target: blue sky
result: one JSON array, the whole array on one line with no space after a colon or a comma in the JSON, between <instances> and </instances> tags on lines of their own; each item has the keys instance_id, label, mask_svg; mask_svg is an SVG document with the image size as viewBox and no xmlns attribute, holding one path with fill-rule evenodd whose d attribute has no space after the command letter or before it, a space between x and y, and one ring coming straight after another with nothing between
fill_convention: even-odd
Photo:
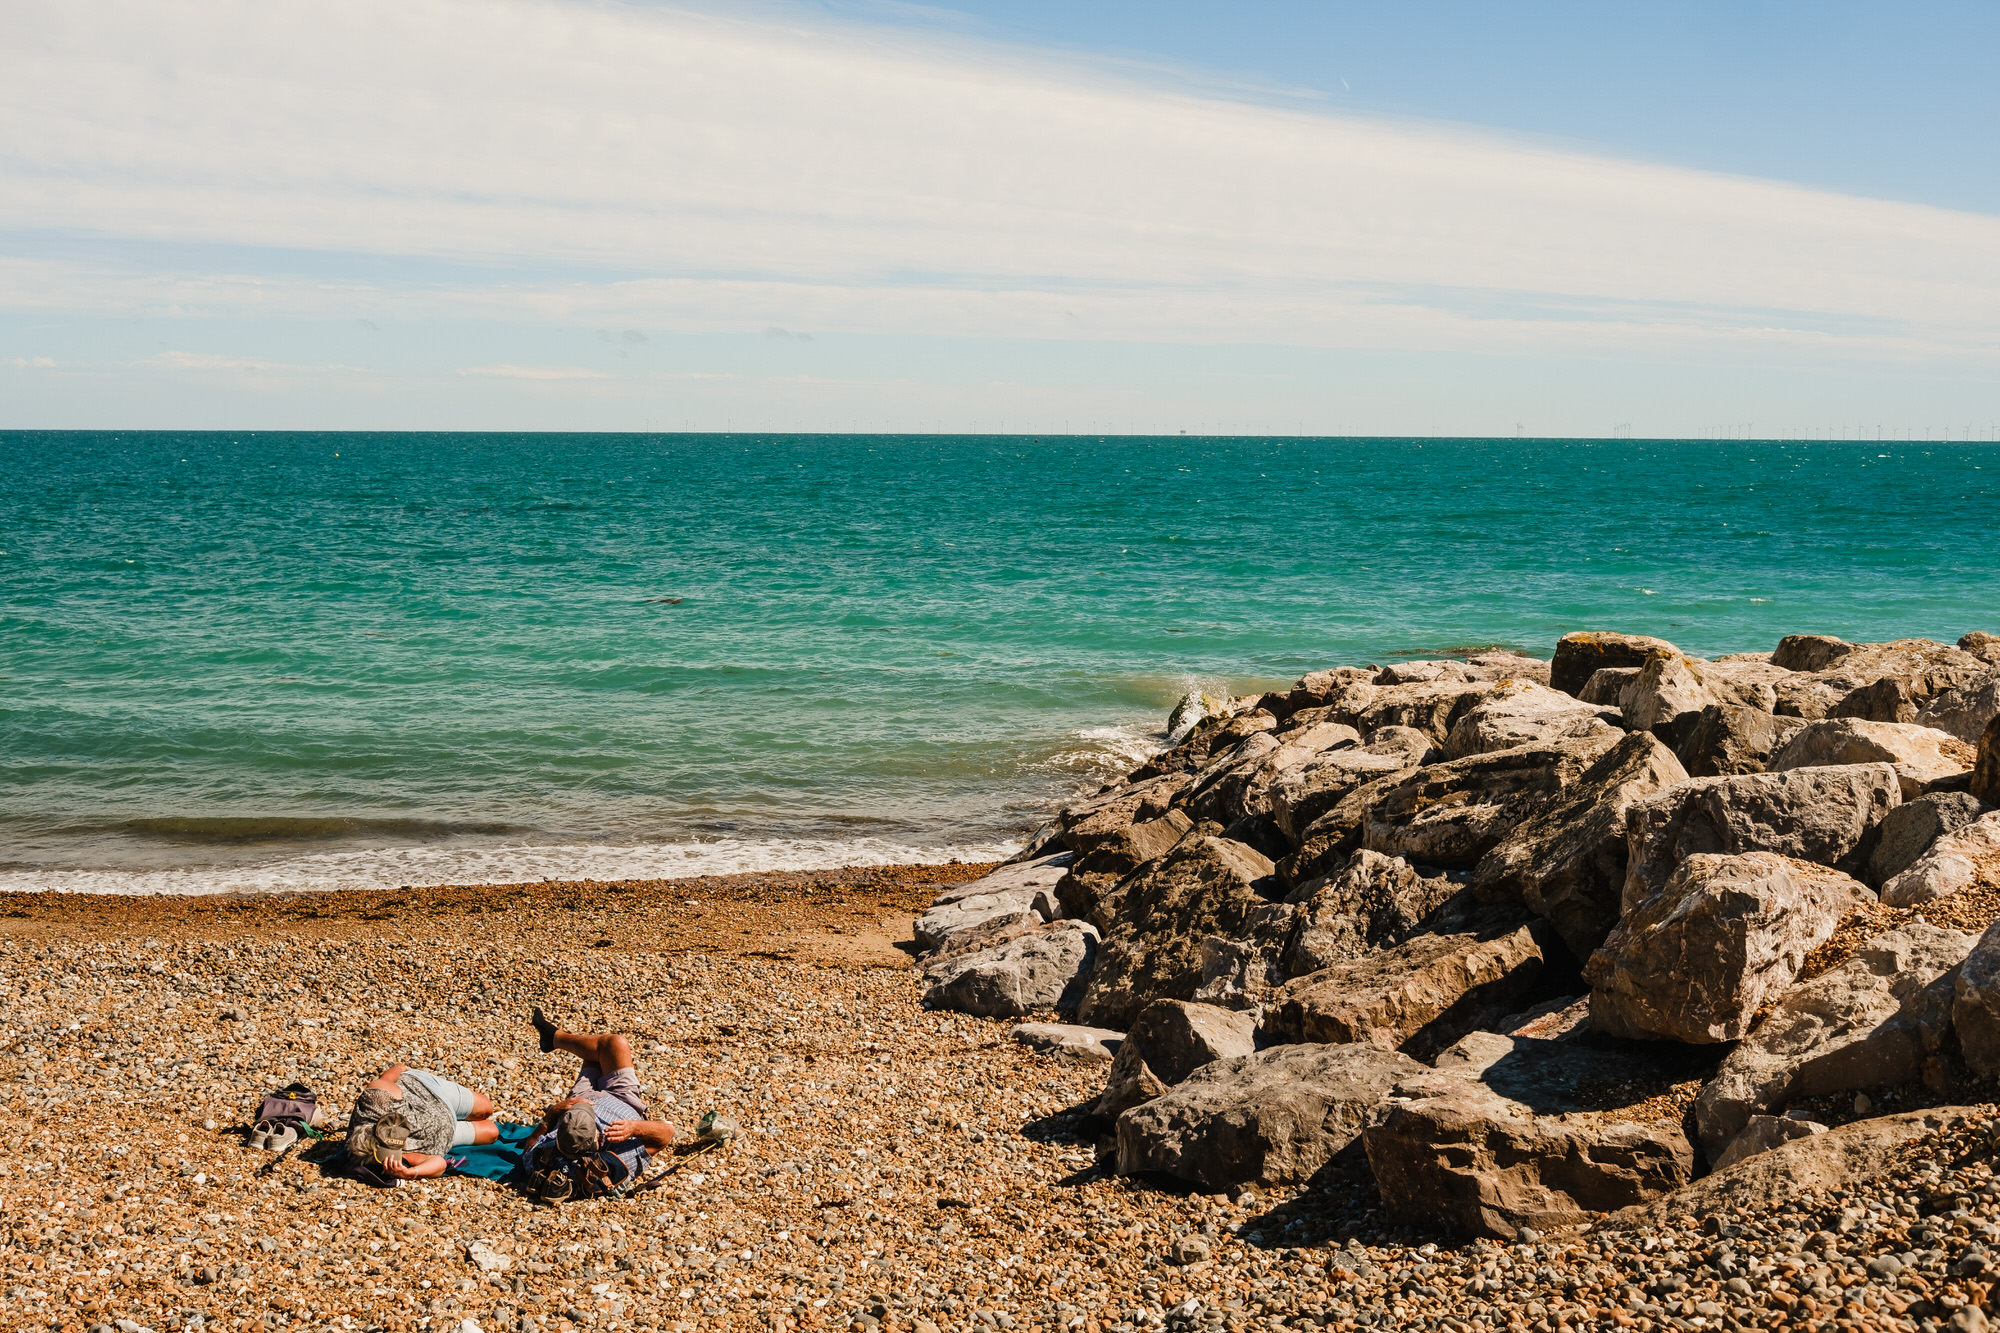
<instances>
[{"instance_id":1,"label":"blue sky","mask_svg":"<svg viewBox=\"0 0 2000 1333\"><path fill-rule=\"evenodd\" d=\"M1103 431L1992 437L2000 433L2000 176L1991 146L2000 6L1043 3L907 5L820 0L718 8L579 0L94 0L63 8L0 0L12 38L0 52L0 426Z\"/></svg>"}]
</instances>

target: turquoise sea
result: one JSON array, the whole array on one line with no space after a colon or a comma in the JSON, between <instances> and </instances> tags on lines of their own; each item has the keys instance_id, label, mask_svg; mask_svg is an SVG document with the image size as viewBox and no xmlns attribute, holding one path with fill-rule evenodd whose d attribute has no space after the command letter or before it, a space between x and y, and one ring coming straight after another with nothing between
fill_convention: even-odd
<instances>
[{"instance_id":1,"label":"turquoise sea","mask_svg":"<svg viewBox=\"0 0 2000 1333\"><path fill-rule=\"evenodd\" d=\"M1251 687L1338 662L1388 661L1498 643L1544 655L1566 630L1606 627L1661 635L1702 654L1761 648L1802 629L1870 639L2000 629L2000 447L1973 444L1224 438L11 432L0 444L0 887L182 891L642 875L993 855L1007 849L1065 793L1126 766L1152 742L1173 699L1193 685Z\"/></svg>"}]
</instances>

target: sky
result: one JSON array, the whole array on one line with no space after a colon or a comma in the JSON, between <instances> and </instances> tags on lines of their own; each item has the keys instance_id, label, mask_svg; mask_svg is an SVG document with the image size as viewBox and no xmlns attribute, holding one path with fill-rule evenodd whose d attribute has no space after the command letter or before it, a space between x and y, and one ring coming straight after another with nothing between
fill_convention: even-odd
<instances>
[{"instance_id":1,"label":"sky","mask_svg":"<svg viewBox=\"0 0 2000 1333\"><path fill-rule=\"evenodd\" d=\"M607 0L85 0L0 3L0 428L806 430L2000 439L2000 86L1982 65L2000 45L2000 5L1278 3L782 0L710 8Z\"/></svg>"}]
</instances>

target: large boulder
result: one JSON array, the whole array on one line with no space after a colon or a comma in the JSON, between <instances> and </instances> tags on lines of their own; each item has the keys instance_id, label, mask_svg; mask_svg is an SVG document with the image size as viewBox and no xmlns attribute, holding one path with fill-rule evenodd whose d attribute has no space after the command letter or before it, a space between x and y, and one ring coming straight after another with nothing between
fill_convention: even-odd
<instances>
[{"instance_id":1,"label":"large boulder","mask_svg":"<svg viewBox=\"0 0 2000 1333\"><path fill-rule=\"evenodd\" d=\"M1140 1012L1119 1048L1107 1078L1107 1087L1093 1108L1095 1114L1111 1118L1177 1084L1213 1061L1248 1055L1255 1051L1255 1021L1249 1015L1210 1005L1168 1000L1155 1002Z\"/></svg>"},{"instance_id":2,"label":"large boulder","mask_svg":"<svg viewBox=\"0 0 2000 1333\"><path fill-rule=\"evenodd\" d=\"M1478 1033L1439 1056L1437 1073L1373 1108L1363 1131L1363 1145L1390 1218L1422 1226L1441 1226L1460 1234L1513 1239L1523 1226L1541 1230L1579 1224L1593 1214L1638 1204L1679 1188L1691 1179L1695 1159L1686 1136L1674 1122L1587 1109L1567 1095L1580 1086L1634 1081L1637 1062L1566 1043L1503 1037Z\"/></svg>"},{"instance_id":3,"label":"large boulder","mask_svg":"<svg viewBox=\"0 0 2000 1333\"><path fill-rule=\"evenodd\" d=\"M1202 980L1201 942L1211 936L1240 937L1256 911L1269 902L1259 888L1267 884L1275 892L1271 862L1244 844L1208 835L1189 836L1158 862L1148 865L1119 886L1108 903L1105 936L1079 1011L1079 1022L1123 1029L1152 999L1192 997Z\"/></svg>"},{"instance_id":4,"label":"large boulder","mask_svg":"<svg viewBox=\"0 0 2000 1333\"><path fill-rule=\"evenodd\" d=\"M1676 747L1676 753L1691 777L1729 776L1766 771L1771 757L1805 725L1803 719L1778 716L1768 711L1739 704L1717 703L1704 708Z\"/></svg>"},{"instance_id":5,"label":"large boulder","mask_svg":"<svg viewBox=\"0 0 2000 1333\"><path fill-rule=\"evenodd\" d=\"M1330 875L1297 887L1286 900L1298 909L1281 958L1284 975L1300 976L1404 942L1461 891L1461 886L1444 876L1425 876L1403 860L1362 849L1356 851Z\"/></svg>"},{"instance_id":6,"label":"large boulder","mask_svg":"<svg viewBox=\"0 0 2000 1333\"><path fill-rule=\"evenodd\" d=\"M1655 894L1688 857L1699 853L1729 854L1766 850L1857 874L1873 850L1873 832L1887 812L1901 802L1901 784L1893 768L1886 763L1692 779L1632 805L1627 814L1628 870L1623 896L1625 911Z\"/></svg>"},{"instance_id":7,"label":"large boulder","mask_svg":"<svg viewBox=\"0 0 2000 1333\"><path fill-rule=\"evenodd\" d=\"M1847 912L1874 900L1864 886L1838 871L1764 852L1697 855L1687 858L1657 893L1630 906L1586 967L1594 1029L1627 1038L1663 1038L1698 1044L1732 1041L1744 1035L1757 1011L1792 985L1808 952L1830 937Z\"/></svg>"},{"instance_id":8,"label":"large boulder","mask_svg":"<svg viewBox=\"0 0 2000 1333\"><path fill-rule=\"evenodd\" d=\"M969 899L1022 890L1053 890L1076 858L1072 852L1061 851L1028 861L1006 864L984 877L954 885L940 892L933 900L932 907L958 903Z\"/></svg>"},{"instance_id":9,"label":"large boulder","mask_svg":"<svg viewBox=\"0 0 2000 1333\"><path fill-rule=\"evenodd\" d=\"M1978 744L1974 771L1970 786L1971 794L1986 804L2000 806L2000 717L1995 717L1986 727Z\"/></svg>"},{"instance_id":10,"label":"large boulder","mask_svg":"<svg viewBox=\"0 0 2000 1333\"><path fill-rule=\"evenodd\" d=\"M1967 792L1939 792L1908 801L1887 813L1882 822L1876 843L1867 865L1866 881L1879 887L1912 866L1942 837L1978 819L1985 807Z\"/></svg>"},{"instance_id":11,"label":"large boulder","mask_svg":"<svg viewBox=\"0 0 2000 1333\"><path fill-rule=\"evenodd\" d=\"M1654 652L1678 652L1670 642L1648 636L1595 632L1579 632L1562 636L1550 664L1549 684L1553 689L1576 696L1596 671L1606 668L1640 668Z\"/></svg>"},{"instance_id":12,"label":"large boulder","mask_svg":"<svg viewBox=\"0 0 2000 1333\"><path fill-rule=\"evenodd\" d=\"M1335 871L1361 843L1368 812L1382 795L1422 771L1414 765L1364 782L1347 790L1331 807L1311 820L1297 835L1298 848L1277 862L1279 876L1287 886L1298 886Z\"/></svg>"},{"instance_id":13,"label":"large boulder","mask_svg":"<svg viewBox=\"0 0 2000 1333\"><path fill-rule=\"evenodd\" d=\"M1619 710L1622 721L1620 704L1625 688L1641 671L1641 667L1606 667L1595 672L1574 696L1583 703Z\"/></svg>"},{"instance_id":14,"label":"large boulder","mask_svg":"<svg viewBox=\"0 0 2000 1333\"><path fill-rule=\"evenodd\" d=\"M1517 899L1551 922L1577 957L1588 958L1617 920L1627 867L1626 813L1634 803L1688 779L1674 754L1653 735L1642 732L1623 737L1556 798L1511 831L1477 863L1473 884L1483 896Z\"/></svg>"},{"instance_id":15,"label":"large boulder","mask_svg":"<svg viewBox=\"0 0 2000 1333\"><path fill-rule=\"evenodd\" d=\"M1305 763L1278 776L1270 786L1269 813L1280 830L1295 842L1303 839L1309 827L1360 786L1391 776L1402 776L1414 771L1423 756L1422 750L1413 756L1399 738L1387 745L1322 752Z\"/></svg>"},{"instance_id":16,"label":"large boulder","mask_svg":"<svg viewBox=\"0 0 2000 1333\"><path fill-rule=\"evenodd\" d=\"M1957 648L1991 664L2000 665L2000 636L1985 632L1975 631L1962 636L1957 642Z\"/></svg>"},{"instance_id":17,"label":"large boulder","mask_svg":"<svg viewBox=\"0 0 2000 1333\"><path fill-rule=\"evenodd\" d=\"M1978 1074L1988 1076L2000 1074L2000 922L1987 929L1964 959L1953 980L1952 1022L1967 1066Z\"/></svg>"},{"instance_id":18,"label":"large boulder","mask_svg":"<svg viewBox=\"0 0 2000 1333\"><path fill-rule=\"evenodd\" d=\"M926 953L949 949L955 941L972 932L1021 925L1031 925L1058 917L1061 911L1051 883L1046 887L1028 886L961 895L933 906L913 922L913 935L919 950ZM1062 868L1050 867L1059 879ZM1012 865L1004 870L1022 869Z\"/></svg>"},{"instance_id":19,"label":"large boulder","mask_svg":"<svg viewBox=\"0 0 2000 1333\"><path fill-rule=\"evenodd\" d=\"M1491 925L1454 934L1422 934L1390 949L1331 966L1285 983L1275 993L1264 1022L1265 1032L1282 1041L1372 1044L1383 1048L1441 1049L1487 1019L1516 1010L1542 979L1555 940L1545 923Z\"/></svg>"},{"instance_id":20,"label":"large boulder","mask_svg":"<svg viewBox=\"0 0 2000 1333\"><path fill-rule=\"evenodd\" d=\"M1442 746L1456 720L1495 688L1491 680L1438 680L1402 684L1350 686L1328 702L1333 709L1332 719L1352 725L1372 741L1378 732L1391 727L1407 727L1422 733L1432 745Z\"/></svg>"},{"instance_id":21,"label":"large boulder","mask_svg":"<svg viewBox=\"0 0 2000 1333\"><path fill-rule=\"evenodd\" d=\"M1921 795L1930 783L1968 771L1976 755L1973 747L1944 732L1916 725L1843 718L1807 722L1767 763L1772 773L1802 768L1888 763L1896 769L1905 800Z\"/></svg>"},{"instance_id":22,"label":"large boulder","mask_svg":"<svg viewBox=\"0 0 2000 1333\"><path fill-rule=\"evenodd\" d=\"M1058 813L1064 845L1073 851L1086 854L1106 840L1117 836L1132 824L1158 818L1166 812L1178 794L1192 782L1192 774L1177 772L1145 780L1111 787L1091 797L1071 803Z\"/></svg>"},{"instance_id":23,"label":"large boulder","mask_svg":"<svg viewBox=\"0 0 2000 1333\"><path fill-rule=\"evenodd\" d=\"M1618 742L1616 732L1530 745L1429 765L1377 792L1364 810L1360 844L1373 851L1447 869L1469 870L1511 830L1547 800L1568 787Z\"/></svg>"},{"instance_id":24,"label":"large boulder","mask_svg":"<svg viewBox=\"0 0 2000 1333\"><path fill-rule=\"evenodd\" d=\"M1987 726L2000 716L2000 671L1993 671L1983 679L1935 695L1918 710L1914 720L1921 725L1937 729L1976 745Z\"/></svg>"},{"instance_id":25,"label":"large boulder","mask_svg":"<svg viewBox=\"0 0 2000 1333\"><path fill-rule=\"evenodd\" d=\"M1590 706L1571 696L1528 681L1502 681L1454 722L1442 748L1444 759L1457 759L1526 745L1555 742L1575 737L1600 736L1616 741L1620 732L1617 710Z\"/></svg>"},{"instance_id":26,"label":"large boulder","mask_svg":"<svg viewBox=\"0 0 2000 1333\"><path fill-rule=\"evenodd\" d=\"M1010 1038L1038 1054L1057 1056L1078 1061L1110 1064L1122 1042L1124 1034L1113 1030L1061 1023L1022 1023L1009 1029Z\"/></svg>"},{"instance_id":27,"label":"large boulder","mask_svg":"<svg viewBox=\"0 0 2000 1333\"><path fill-rule=\"evenodd\" d=\"M1882 884L1881 901L1894 907L1911 907L1971 888L2000 889L2000 811L1993 811L1940 836L1912 865Z\"/></svg>"},{"instance_id":28,"label":"large boulder","mask_svg":"<svg viewBox=\"0 0 2000 1333\"><path fill-rule=\"evenodd\" d=\"M1401 1083L1430 1073L1410 1057L1368 1046L1290 1045L1211 1063L1165 1094L1124 1112L1116 1123L1117 1163L1121 1175L1161 1173L1214 1192L1245 1183L1272 1185L1303 1183L1356 1140L1369 1110L1396 1091Z\"/></svg>"},{"instance_id":29,"label":"large boulder","mask_svg":"<svg viewBox=\"0 0 2000 1333\"><path fill-rule=\"evenodd\" d=\"M1360 748L1360 734L1350 725L1328 721L1285 732L1264 734L1244 743L1243 755L1218 772L1204 774L1182 799L1186 809L1196 820L1209 820L1226 825L1252 814L1262 814L1270 809L1272 786L1324 752Z\"/></svg>"},{"instance_id":30,"label":"large boulder","mask_svg":"<svg viewBox=\"0 0 2000 1333\"><path fill-rule=\"evenodd\" d=\"M1775 693L1767 677L1784 675L1773 668L1732 669L1673 652L1661 652L1651 655L1620 692L1619 703L1626 727L1654 732L1671 745L1678 745L1691 731L1707 708L1726 702L1768 711L1775 706Z\"/></svg>"},{"instance_id":31,"label":"large boulder","mask_svg":"<svg viewBox=\"0 0 2000 1333\"><path fill-rule=\"evenodd\" d=\"M926 1006L993 1018L1020 1017L1031 1013L1075 1007L1094 958L1099 933L1086 923L1062 919L989 949L951 957L926 970L932 982L925 995Z\"/></svg>"},{"instance_id":32,"label":"large boulder","mask_svg":"<svg viewBox=\"0 0 2000 1333\"><path fill-rule=\"evenodd\" d=\"M1075 856L1053 888L1065 916L1091 920L1101 928L1100 909L1105 895L1140 867L1167 854L1193 830L1193 821L1181 810L1171 808L1157 818L1126 824L1109 836L1100 839L1086 852Z\"/></svg>"},{"instance_id":33,"label":"large boulder","mask_svg":"<svg viewBox=\"0 0 2000 1333\"><path fill-rule=\"evenodd\" d=\"M1851 958L1817 977L1793 986L1726 1058L1699 1095L1695 1110L1696 1129L1709 1159L1714 1162L1756 1114L1781 1112L1789 1102L1835 1093L1909 1083L1919 1078L1928 1051L1938 1045L1950 1016L1950 975L1974 944L1974 937L1916 921L1866 941Z\"/></svg>"},{"instance_id":34,"label":"large boulder","mask_svg":"<svg viewBox=\"0 0 2000 1333\"><path fill-rule=\"evenodd\" d=\"M1840 715L1849 697L1889 679L1898 683L1889 691L1873 691L1855 704L1877 720L1900 720L1886 713L1922 709L1937 695L1984 680L1991 666L1961 649L1921 638L1859 645L1815 637L1811 653L1786 654L1783 642L1773 660L1796 673L1777 682L1775 711L1811 719ZM1822 665L1794 666L1794 661L1811 661Z\"/></svg>"},{"instance_id":35,"label":"large boulder","mask_svg":"<svg viewBox=\"0 0 2000 1333\"><path fill-rule=\"evenodd\" d=\"M1849 1195L1895 1168L1897 1148L1973 1116L1986 1117L1988 1108L1942 1107L1853 1122L1822 1134L1806 1136L1750 1156L1662 1198L1621 1211L1599 1223L1597 1230L1653 1232L1667 1226L1686 1227L1713 1218L1747 1214L1763 1216L1779 1212L1810 1194Z\"/></svg>"}]
</instances>

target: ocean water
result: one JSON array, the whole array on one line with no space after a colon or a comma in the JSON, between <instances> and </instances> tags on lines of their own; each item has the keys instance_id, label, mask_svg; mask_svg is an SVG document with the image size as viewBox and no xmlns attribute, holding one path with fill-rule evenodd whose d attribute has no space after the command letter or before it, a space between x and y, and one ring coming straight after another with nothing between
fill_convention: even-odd
<instances>
[{"instance_id":1,"label":"ocean water","mask_svg":"<svg viewBox=\"0 0 2000 1333\"><path fill-rule=\"evenodd\" d=\"M652 875L999 855L1066 794L1128 766L1156 742L1168 706L1190 686L1253 688L1338 662L1386 661L1498 644L1546 655L1562 632L1595 627L1659 634L1696 653L1759 649L1805 629L1864 639L2000 630L2000 563L1994 560L2000 448L1975 444L1074 437L8 432L0 448L0 887L177 892Z\"/></svg>"}]
</instances>

